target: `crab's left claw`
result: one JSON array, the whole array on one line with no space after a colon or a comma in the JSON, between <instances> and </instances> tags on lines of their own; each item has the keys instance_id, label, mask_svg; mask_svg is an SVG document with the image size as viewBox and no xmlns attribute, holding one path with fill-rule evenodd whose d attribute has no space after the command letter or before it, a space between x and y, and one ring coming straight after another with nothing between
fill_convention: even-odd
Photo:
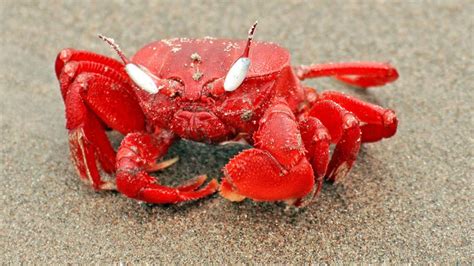
<instances>
[{"instance_id":1,"label":"crab's left claw","mask_svg":"<svg viewBox=\"0 0 474 266\"><path fill-rule=\"evenodd\" d=\"M116 178L117 190L131 198L150 203L162 204L177 203L185 201L196 200L213 194L218 189L218 184L215 179L211 180L205 187L199 189L206 180L206 176L199 176L177 187L171 187L160 185L155 177L149 175L148 172L154 171L170 165L177 160L172 160L157 164L155 161L165 154L174 139L172 133L166 131L162 131L156 134L140 133L133 133L126 136L122 142L117 154L117 173Z\"/></svg>"},{"instance_id":2,"label":"crab's left claw","mask_svg":"<svg viewBox=\"0 0 474 266\"><path fill-rule=\"evenodd\" d=\"M305 154L305 147L294 115L284 100L278 100L268 109L260 122L259 130L254 134L255 148L243 151L231 160L224 168L225 177L223 178L220 190L221 195L231 201L240 201L247 197L259 201L284 201L294 205L316 188L317 189L312 167Z\"/></svg>"}]
</instances>

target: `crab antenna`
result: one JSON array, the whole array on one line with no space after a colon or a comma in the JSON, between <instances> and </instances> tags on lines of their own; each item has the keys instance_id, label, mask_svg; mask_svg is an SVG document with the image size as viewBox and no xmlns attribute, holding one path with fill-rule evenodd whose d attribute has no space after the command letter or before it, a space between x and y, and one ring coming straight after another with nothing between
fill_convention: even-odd
<instances>
[{"instance_id":1,"label":"crab antenna","mask_svg":"<svg viewBox=\"0 0 474 266\"><path fill-rule=\"evenodd\" d=\"M258 21L255 21L255 22L249 30L248 33L248 37L246 46L242 57L248 57L249 55L249 51L251 43L253 38L254 32L258 23Z\"/></svg>"},{"instance_id":2,"label":"crab antenna","mask_svg":"<svg viewBox=\"0 0 474 266\"><path fill-rule=\"evenodd\" d=\"M124 54L121 50L118 44L115 43L114 39L107 37L101 34L98 34L98 37L104 41L112 47L124 63L125 64L131 63L130 62L130 61Z\"/></svg>"}]
</instances>

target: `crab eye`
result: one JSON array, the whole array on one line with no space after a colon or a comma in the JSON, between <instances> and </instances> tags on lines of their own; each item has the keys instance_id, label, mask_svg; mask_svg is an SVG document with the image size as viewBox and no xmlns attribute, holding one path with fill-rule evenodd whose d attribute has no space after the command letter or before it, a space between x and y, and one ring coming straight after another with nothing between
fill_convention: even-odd
<instances>
[{"instance_id":1,"label":"crab eye","mask_svg":"<svg viewBox=\"0 0 474 266\"><path fill-rule=\"evenodd\" d=\"M246 76L248 72L250 64L250 59L246 57L241 57L234 63L228 72L225 78L224 85L224 90L227 91L233 91L239 87L242 83Z\"/></svg>"},{"instance_id":2,"label":"crab eye","mask_svg":"<svg viewBox=\"0 0 474 266\"><path fill-rule=\"evenodd\" d=\"M142 89L152 94L156 94L159 90L155 83L150 75L146 73L143 69L136 65L131 63L127 63L129 64L126 64L125 69L130 78L134 81L134 83Z\"/></svg>"},{"instance_id":3,"label":"crab eye","mask_svg":"<svg viewBox=\"0 0 474 266\"><path fill-rule=\"evenodd\" d=\"M129 59L125 56L119 47L112 38L109 38L103 35L99 34L98 37L104 41L112 47L122 60L125 65L125 70L129 76L137 86L151 94L156 94L160 89L156 85L151 75L147 73L147 69L131 63Z\"/></svg>"},{"instance_id":4,"label":"crab eye","mask_svg":"<svg viewBox=\"0 0 474 266\"><path fill-rule=\"evenodd\" d=\"M225 78L224 83L224 91L234 91L240 86L247 75L249 70L250 62L249 56L249 52L253 37L254 32L258 22L256 21L248 31L248 36L247 43L244 50L243 55L237 60L234 63L228 72Z\"/></svg>"}]
</instances>

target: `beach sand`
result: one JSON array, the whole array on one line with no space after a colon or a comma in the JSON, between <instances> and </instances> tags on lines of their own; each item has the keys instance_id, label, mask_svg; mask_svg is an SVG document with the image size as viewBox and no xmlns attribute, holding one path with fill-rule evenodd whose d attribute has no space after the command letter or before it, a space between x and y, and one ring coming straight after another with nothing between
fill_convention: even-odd
<instances>
[{"instance_id":1,"label":"beach sand","mask_svg":"<svg viewBox=\"0 0 474 266\"><path fill-rule=\"evenodd\" d=\"M0 203L0 262L66 263L114 262L191 263L222 263L385 262L473 262L473 113L474 91L473 42L474 6L472 1L341 1L235 1L161 1L152 3L121 1L4 1L0 3L2 23L0 79L1 170ZM56 54L64 47L84 49L112 56L116 56L95 34L100 33L113 37L130 56L147 42L161 38L210 36L232 38L245 38L248 27L256 18L260 22L255 39L279 43L291 51L293 65L320 62L366 60L389 61L399 69L401 79L387 86L363 91L350 88L330 79L304 82L321 90L335 89L396 110L400 120L397 136L378 143L364 145L349 177L337 185L326 184L315 204L301 211L285 210L284 204L245 202L236 205L218 196L179 206L152 206L138 203L113 192L95 192L80 181L70 161L63 105L53 67ZM236 146L213 147L190 142L181 142L173 147L168 157L179 155L182 160L158 176L176 181L206 173L213 177L220 177L220 168L243 147Z\"/></svg>"}]
</instances>

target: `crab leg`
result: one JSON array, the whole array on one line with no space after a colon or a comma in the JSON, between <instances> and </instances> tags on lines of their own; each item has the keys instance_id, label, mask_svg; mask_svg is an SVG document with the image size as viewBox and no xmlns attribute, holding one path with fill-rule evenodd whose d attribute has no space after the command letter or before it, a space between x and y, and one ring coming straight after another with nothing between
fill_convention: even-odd
<instances>
[{"instance_id":1,"label":"crab leg","mask_svg":"<svg viewBox=\"0 0 474 266\"><path fill-rule=\"evenodd\" d=\"M338 104L345 109L353 113L363 123L361 126L362 138L362 142L373 142L381 140L383 138L388 138L392 136L396 133L398 121L395 112L392 110L383 108L377 105L365 102L340 92L332 91L325 91L319 97L319 99L332 101Z\"/></svg>"},{"instance_id":2,"label":"crab leg","mask_svg":"<svg viewBox=\"0 0 474 266\"><path fill-rule=\"evenodd\" d=\"M81 62L85 61L98 63L105 66L112 68L117 71L123 71L123 64L116 60L115 59L98 54L87 51L80 50L76 50L71 48L66 48L59 52L56 59L55 64L55 72L58 79L59 79L61 73L64 67L67 63L72 61Z\"/></svg>"},{"instance_id":3,"label":"crab leg","mask_svg":"<svg viewBox=\"0 0 474 266\"><path fill-rule=\"evenodd\" d=\"M129 100L126 94L122 94L119 84L115 84L111 79L97 74L84 73L79 75L76 79L70 86L65 100L67 125L66 126L69 131L69 135L71 154L81 177L91 181L95 189L100 189L111 188L110 184L104 185L98 172L96 164L96 155L100 162L103 170L110 173L115 170L115 153L105 133L104 125L100 122L99 117L106 125L123 133L141 130L144 128L144 118L136 102ZM111 89L112 84L116 85L117 90Z\"/></svg>"},{"instance_id":4,"label":"crab leg","mask_svg":"<svg viewBox=\"0 0 474 266\"><path fill-rule=\"evenodd\" d=\"M110 78L117 82L125 84L130 80L123 69L123 64L111 58L101 55L86 51L75 50L69 48L67 49L63 49L58 55L56 59L55 68L57 78L60 84L61 93L64 100L66 97L68 88L78 75L84 72L101 74Z\"/></svg>"},{"instance_id":5,"label":"crab leg","mask_svg":"<svg viewBox=\"0 0 474 266\"><path fill-rule=\"evenodd\" d=\"M306 151L306 156L310 162L314 171L315 179L315 187L311 195L295 203L295 205L301 207L313 202L313 200L319 193L322 187L322 183L327 170L330 157L329 149L330 145L330 136L328 131L324 125L316 117L308 117L300 120L299 126Z\"/></svg>"},{"instance_id":6,"label":"crab leg","mask_svg":"<svg viewBox=\"0 0 474 266\"><path fill-rule=\"evenodd\" d=\"M305 155L305 147L294 115L285 100L277 99L266 111L259 123L259 130L253 135L255 148L243 151L233 158L224 168L224 176L219 194L232 201L239 201L247 197L255 200L266 201L282 200L292 202L304 197L312 191L315 183L312 167Z\"/></svg>"},{"instance_id":7,"label":"crab leg","mask_svg":"<svg viewBox=\"0 0 474 266\"><path fill-rule=\"evenodd\" d=\"M309 116L318 118L327 129L331 137L331 142L336 144L335 150L329 163L326 179L330 181L335 181L340 178L342 178L348 173L356 159L360 147L361 139L361 131L359 125L359 121L357 117L334 102L327 100L323 100L315 103L309 112Z\"/></svg>"},{"instance_id":8,"label":"crab leg","mask_svg":"<svg viewBox=\"0 0 474 266\"><path fill-rule=\"evenodd\" d=\"M62 94L64 98L67 123L66 127L69 131L69 141L72 159L82 179L92 184L95 189L114 189L114 182L104 181L100 174L96 161L99 161L104 172L111 173L115 171L115 153L105 133L105 126L117 130L123 134L144 129L144 116L138 104L129 92L131 88L122 73L118 70L116 64L121 64L114 60L88 52L65 49L58 54L56 65Z\"/></svg>"},{"instance_id":9,"label":"crab leg","mask_svg":"<svg viewBox=\"0 0 474 266\"><path fill-rule=\"evenodd\" d=\"M117 173L116 177L117 189L128 197L150 203L164 204L195 200L211 195L217 190L218 186L217 180L213 179L204 187L199 189L208 177L202 176L192 179L180 186L176 187L170 187L159 184L156 178L149 175L148 172L156 169L156 160L160 158L165 154L175 138L171 132L163 130L153 134L147 133L133 133L126 136L122 142L117 154Z\"/></svg>"},{"instance_id":10,"label":"crab leg","mask_svg":"<svg viewBox=\"0 0 474 266\"><path fill-rule=\"evenodd\" d=\"M69 143L72 160L81 179L87 183L91 184L96 190L107 189L114 189L114 185L113 182L105 181L101 178L96 162L96 156L98 156L102 167L106 172L110 173L114 171L114 162L115 154L113 149L110 145L99 121L92 115L86 114L87 117L82 126L69 131Z\"/></svg>"},{"instance_id":11,"label":"crab leg","mask_svg":"<svg viewBox=\"0 0 474 266\"><path fill-rule=\"evenodd\" d=\"M303 65L295 67L294 69L298 78L302 80L309 78L328 77L333 77L341 81L354 86L365 88L375 86L381 86L394 81L399 77L398 73L396 69L388 63L368 62L353 62L351 63L335 63L317 64L306 66Z\"/></svg>"}]
</instances>

